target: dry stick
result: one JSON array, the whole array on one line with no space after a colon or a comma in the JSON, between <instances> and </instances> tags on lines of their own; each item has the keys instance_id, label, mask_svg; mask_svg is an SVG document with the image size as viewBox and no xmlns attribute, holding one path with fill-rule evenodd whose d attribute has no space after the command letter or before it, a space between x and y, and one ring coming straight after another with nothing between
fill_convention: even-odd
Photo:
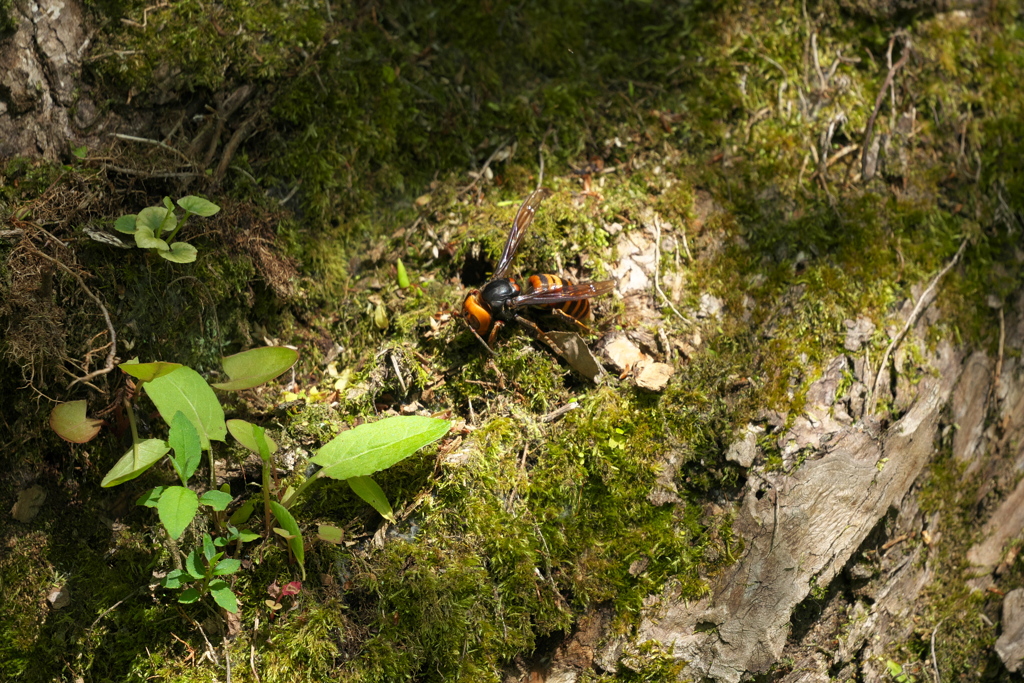
<instances>
[{"instance_id":1,"label":"dry stick","mask_svg":"<svg viewBox=\"0 0 1024 683\"><path fill-rule=\"evenodd\" d=\"M940 620L932 632L931 637L930 647L932 663L935 675L936 683L941 683L940 675L935 652L935 638L937 630L938 630L945 618Z\"/></svg>"},{"instance_id":2,"label":"dry stick","mask_svg":"<svg viewBox=\"0 0 1024 683\"><path fill-rule=\"evenodd\" d=\"M188 172L151 172L108 164L100 164L101 170L111 171L147 178L193 178L198 177L203 174Z\"/></svg>"},{"instance_id":3,"label":"dry stick","mask_svg":"<svg viewBox=\"0 0 1024 683\"><path fill-rule=\"evenodd\" d=\"M214 179L218 182L222 179L240 144L247 138L256 118L255 114L245 120L234 133L224 148L221 159L214 174Z\"/></svg>"},{"instance_id":4,"label":"dry stick","mask_svg":"<svg viewBox=\"0 0 1024 683\"><path fill-rule=\"evenodd\" d=\"M84 382L107 373L113 370L117 351L117 342L116 333L109 314L101 299L88 288L80 276L60 261L51 257L31 245L30 251L59 267L74 278L85 293L96 302L103 314L110 335L111 343L104 368L98 370L76 379L69 384L68 389L79 382Z\"/></svg>"},{"instance_id":5,"label":"dry stick","mask_svg":"<svg viewBox=\"0 0 1024 683\"><path fill-rule=\"evenodd\" d=\"M505 148L511 139L512 138L505 138L495 149L486 161L476 177L466 186L459 190L459 194L462 194L474 188L479 181L485 174L490 165L499 152Z\"/></svg>"},{"instance_id":6,"label":"dry stick","mask_svg":"<svg viewBox=\"0 0 1024 683\"><path fill-rule=\"evenodd\" d=\"M661 256L661 223L660 218L655 214L654 224L656 235L656 259L654 273L654 286L656 291L675 314L684 322L690 326L694 323L679 312L661 288L659 282L659 276Z\"/></svg>"},{"instance_id":7,"label":"dry stick","mask_svg":"<svg viewBox=\"0 0 1024 683\"><path fill-rule=\"evenodd\" d=\"M403 391L403 395L408 395L408 388L397 361L395 354L392 352L389 354L392 365Z\"/></svg>"},{"instance_id":8,"label":"dry stick","mask_svg":"<svg viewBox=\"0 0 1024 683\"><path fill-rule=\"evenodd\" d=\"M578 402L573 401L545 415L540 420L545 423L554 421L571 411L576 409L580 406Z\"/></svg>"},{"instance_id":9,"label":"dry stick","mask_svg":"<svg viewBox=\"0 0 1024 683\"><path fill-rule=\"evenodd\" d=\"M112 136L120 140L144 143L154 145L170 151L178 155L190 166L194 167L194 163L181 151L161 141L123 134L116 133Z\"/></svg>"},{"instance_id":10,"label":"dry stick","mask_svg":"<svg viewBox=\"0 0 1024 683\"><path fill-rule=\"evenodd\" d=\"M998 400L998 396L1000 388L1000 380L1004 358L1005 342L1005 321L1003 308L999 308L999 312L1000 334L999 339L997 363L995 369L995 375L993 383L993 397Z\"/></svg>"},{"instance_id":11,"label":"dry stick","mask_svg":"<svg viewBox=\"0 0 1024 683\"><path fill-rule=\"evenodd\" d=\"M868 401L867 413L873 412L877 401L877 394L881 378L888 364L891 353L902 341L907 333L916 322L933 297L939 281L945 274L955 266L965 250L968 241L965 237L957 252L951 260L933 279L918 301L903 328L886 349L881 360Z\"/></svg>"},{"instance_id":12,"label":"dry stick","mask_svg":"<svg viewBox=\"0 0 1024 683\"><path fill-rule=\"evenodd\" d=\"M906 64L909 58L910 48L910 40L906 35L896 34L890 39L889 50L890 55L897 37L902 37L904 41L903 51L899 60L890 67L882 86L877 95L874 109L867 123L863 140L861 158L862 177L866 175L865 170L866 158L871 145L871 140L875 121L879 112L887 90L892 82L896 71Z\"/></svg>"}]
</instances>

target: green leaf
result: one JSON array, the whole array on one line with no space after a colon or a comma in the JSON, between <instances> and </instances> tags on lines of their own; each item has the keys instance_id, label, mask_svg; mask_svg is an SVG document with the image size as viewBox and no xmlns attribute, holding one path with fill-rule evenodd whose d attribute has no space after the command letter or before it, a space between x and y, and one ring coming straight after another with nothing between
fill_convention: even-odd
<instances>
[{"instance_id":1,"label":"green leaf","mask_svg":"<svg viewBox=\"0 0 1024 683\"><path fill-rule=\"evenodd\" d=\"M183 366L178 363L163 362L139 363L136 358L132 360L122 363L118 366L123 372L143 381L149 381L167 374Z\"/></svg>"},{"instance_id":2,"label":"green leaf","mask_svg":"<svg viewBox=\"0 0 1024 683\"><path fill-rule=\"evenodd\" d=\"M399 287L404 289L409 287L410 283L407 272L401 259L397 259L396 263L397 277L397 282Z\"/></svg>"},{"instance_id":3,"label":"green leaf","mask_svg":"<svg viewBox=\"0 0 1024 683\"><path fill-rule=\"evenodd\" d=\"M206 217L211 216L220 211L220 206L200 197L190 195L181 198L177 200L177 205L195 215Z\"/></svg>"},{"instance_id":4,"label":"green leaf","mask_svg":"<svg viewBox=\"0 0 1024 683\"><path fill-rule=\"evenodd\" d=\"M250 500L245 503L232 514L229 519L229 523L236 526L247 522L254 510L256 502L255 500Z\"/></svg>"},{"instance_id":5,"label":"green leaf","mask_svg":"<svg viewBox=\"0 0 1024 683\"><path fill-rule=\"evenodd\" d=\"M91 419L86 417L87 405L86 399L56 405L51 412L50 419L50 426L61 438L73 443L86 443L97 435L104 424L102 420Z\"/></svg>"},{"instance_id":6,"label":"green leaf","mask_svg":"<svg viewBox=\"0 0 1024 683\"><path fill-rule=\"evenodd\" d=\"M452 425L448 421L420 416L397 416L361 425L353 429L343 432L319 450L311 461L325 468L320 475L344 480L367 475L389 467L413 454L417 450L445 435Z\"/></svg>"},{"instance_id":7,"label":"green leaf","mask_svg":"<svg viewBox=\"0 0 1024 683\"><path fill-rule=\"evenodd\" d=\"M162 251L166 251L170 248L164 240L155 237L153 231L147 227L138 227L134 234L136 243L138 247L146 249L154 248Z\"/></svg>"},{"instance_id":8,"label":"green leaf","mask_svg":"<svg viewBox=\"0 0 1024 683\"><path fill-rule=\"evenodd\" d=\"M286 508L276 501L270 501L270 507L276 519L283 529L293 537L288 540L288 544L300 566L302 578L304 581L306 577L304 566L304 547L301 532L294 518Z\"/></svg>"},{"instance_id":9,"label":"green leaf","mask_svg":"<svg viewBox=\"0 0 1024 683\"><path fill-rule=\"evenodd\" d=\"M171 450L167 443L159 439L148 439L138 443L139 457L139 467L134 469L134 450L130 447L103 479L101 483L101 487L112 487L133 479L149 468Z\"/></svg>"},{"instance_id":10,"label":"green leaf","mask_svg":"<svg viewBox=\"0 0 1024 683\"><path fill-rule=\"evenodd\" d=\"M201 595L197 589L190 587L185 590L179 595L178 600L180 603L189 604L196 602L200 599Z\"/></svg>"},{"instance_id":11,"label":"green leaf","mask_svg":"<svg viewBox=\"0 0 1024 683\"><path fill-rule=\"evenodd\" d=\"M343 543L344 533L342 529L333 525L324 525L322 524L318 526L318 537L323 541L334 544L339 544Z\"/></svg>"},{"instance_id":12,"label":"green leaf","mask_svg":"<svg viewBox=\"0 0 1024 683\"><path fill-rule=\"evenodd\" d=\"M229 612L238 613L238 606L236 597L224 580L215 580L210 583L209 588L210 594L218 605Z\"/></svg>"},{"instance_id":13,"label":"green leaf","mask_svg":"<svg viewBox=\"0 0 1024 683\"><path fill-rule=\"evenodd\" d=\"M169 431L168 442L175 454L171 459L173 466L180 478L182 485L186 485L200 463L202 451L198 432L182 411L177 411L172 420Z\"/></svg>"},{"instance_id":14,"label":"green leaf","mask_svg":"<svg viewBox=\"0 0 1024 683\"><path fill-rule=\"evenodd\" d=\"M162 234L162 231L172 231L177 225L177 217L165 207L148 207L139 212L136 223L137 232L145 228L149 230L151 236L155 237Z\"/></svg>"},{"instance_id":15,"label":"green leaf","mask_svg":"<svg viewBox=\"0 0 1024 683\"><path fill-rule=\"evenodd\" d=\"M195 517L199 504L197 494L190 489L178 486L173 486L166 489L158 502L157 509L160 520L173 540L177 540Z\"/></svg>"},{"instance_id":16,"label":"green leaf","mask_svg":"<svg viewBox=\"0 0 1024 683\"><path fill-rule=\"evenodd\" d=\"M228 558L220 561L217 565L213 572L213 575L218 576L233 574L241 568L241 561L236 559Z\"/></svg>"},{"instance_id":17,"label":"green leaf","mask_svg":"<svg viewBox=\"0 0 1024 683\"><path fill-rule=\"evenodd\" d=\"M188 574L193 580L197 580L205 578L205 568L202 562L198 549L194 549L186 556L185 565L185 569Z\"/></svg>"},{"instance_id":18,"label":"green leaf","mask_svg":"<svg viewBox=\"0 0 1024 683\"><path fill-rule=\"evenodd\" d=\"M129 214L122 216L116 220L114 226L117 231L128 234L134 234L136 231L136 226L137 214Z\"/></svg>"},{"instance_id":19,"label":"green leaf","mask_svg":"<svg viewBox=\"0 0 1024 683\"><path fill-rule=\"evenodd\" d=\"M239 536L240 540L244 543L253 541L261 538L260 534L250 531L245 530L241 531Z\"/></svg>"},{"instance_id":20,"label":"green leaf","mask_svg":"<svg viewBox=\"0 0 1024 683\"><path fill-rule=\"evenodd\" d=\"M223 410L214 392L202 377L193 369L183 366L170 373L143 384L143 388L153 401L164 420L169 424L175 413L181 411L198 431L203 449L207 451L210 447L210 440L224 441L226 434L226 429Z\"/></svg>"},{"instance_id":21,"label":"green leaf","mask_svg":"<svg viewBox=\"0 0 1024 683\"><path fill-rule=\"evenodd\" d=\"M159 250L160 256L169 261L177 263L191 263L195 261L197 257L197 251L195 247L187 243L181 242L174 242L169 247L169 251Z\"/></svg>"},{"instance_id":22,"label":"green leaf","mask_svg":"<svg viewBox=\"0 0 1024 683\"><path fill-rule=\"evenodd\" d=\"M243 420L237 419L231 419L226 422L228 432L244 447L258 454L260 453L258 441L256 433L257 426ZM264 435L264 439L267 445L268 455L271 455L278 450L277 444L271 440L269 436Z\"/></svg>"},{"instance_id":23,"label":"green leaf","mask_svg":"<svg viewBox=\"0 0 1024 683\"><path fill-rule=\"evenodd\" d=\"M209 533L204 533L202 539L203 555L208 562L212 562L217 554L217 547Z\"/></svg>"},{"instance_id":24,"label":"green leaf","mask_svg":"<svg viewBox=\"0 0 1024 683\"><path fill-rule=\"evenodd\" d=\"M355 493L362 499L368 503L386 519L395 522L392 508L385 494L376 482L370 476L361 476L348 479L347 482Z\"/></svg>"},{"instance_id":25,"label":"green leaf","mask_svg":"<svg viewBox=\"0 0 1024 683\"><path fill-rule=\"evenodd\" d=\"M233 499L232 495L219 491L211 491L206 492L200 497L199 501L201 505L206 505L211 507L217 511L224 511L230 504Z\"/></svg>"},{"instance_id":26,"label":"green leaf","mask_svg":"<svg viewBox=\"0 0 1024 683\"><path fill-rule=\"evenodd\" d=\"M72 152L76 158L84 160L87 156L88 149L86 145L81 146L73 147Z\"/></svg>"},{"instance_id":27,"label":"green leaf","mask_svg":"<svg viewBox=\"0 0 1024 683\"><path fill-rule=\"evenodd\" d=\"M222 359L224 370L232 380L212 385L218 389L236 391L257 386L277 377L290 368L298 358L298 351L285 347L261 347L239 353Z\"/></svg>"},{"instance_id":28,"label":"green leaf","mask_svg":"<svg viewBox=\"0 0 1024 683\"><path fill-rule=\"evenodd\" d=\"M178 589L182 584L182 578L186 574L181 570L171 570L160 582L163 587L169 589Z\"/></svg>"},{"instance_id":29,"label":"green leaf","mask_svg":"<svg viewBox=\"0 0 1024 683\"><path fill-rule=\"evenodd\" d=\"M137 505L153 508L157 507L158 502L164 491L168 487L164 486L158 486L144 493L136 502Z\"/></svg>"}]
</instances>

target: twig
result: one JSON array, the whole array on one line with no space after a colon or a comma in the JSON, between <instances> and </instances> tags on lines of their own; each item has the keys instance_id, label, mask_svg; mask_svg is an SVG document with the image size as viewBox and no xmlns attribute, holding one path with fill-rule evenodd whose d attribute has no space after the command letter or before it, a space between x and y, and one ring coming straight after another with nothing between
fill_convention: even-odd
<instances>
[{"instance_id":1,"label":"twig","mask_svg":"<svg viewBox=\"0 0 1024 683\"><path fill-rule=\"evenodd\" d=\"M507 145L510 142L511 138L505 138L495 149L478 172L475 178L466 186L459 190L459 194L465 193L474 188L479 181L485 174L490 165L496 157Z\"/></svg>"},{"instance_id":2,"label":"twig","mask_svg":"<svg viewBox=\"0 0 1024 683\"><path fill-rule=\"evenodd\" d=\"M1003 365L1005 345L1005 323L1003 307L999 307L999 317L1000 331L998 349L998 356L995 368L995 375L993 383L993 395L998 401L1001 380L1000 379Z\"/></svg>"},{"instance_id":3,"label":"twig","mask_svg":"<svg viewBox=\"0 0 1024 683\"><path fill-rule=\"evenodd\" d=\"M278 202L280 206L284 206L295 194L301 186L302 183L300 179L295 185L287 195L282 199Z\"/></svg>"},{"instance_id":4,"label":"twig","mask_svg":"<svg viewBox=\"0 0 1024 683\"><path fill-rule=\"evenodd\" d=\"M902 32L897 32L891 39L889 45L889 55L897 37L902 37L904 42L902 55L898 61L890 67L882 86L877 95L874 109L866 125L862 146L861 160L862 178L868 180L867 167L867 156L870 148L874 125L887 91L897 70L904 66L909 58L911 46L909 37Z\"/></svg>"},{"instance_id":5,"label":"twig","mask_svg":"<svg viewBox=\"0 0 1024 683\"><path fill-rule=\"evenodd\" d=\"M10 230L0 230L0 238L10 238L20 236L24 234L24 231L19 229L14 229Z\"/></svg>"},{"instance_id":6,"label":"twig","mask_svg":"<svg viewBox=\"0 0 1024 683\"><path fill-rule=\"evenodd\" d=\"M389 354L391 362L403 391L403 395L408 394L408 388L404 378L399 367L395 354L392 352Z\"/></svg>"},{"instance_id":7,"label":"twig","mask_svg":"<svg viewBox=\"0 0 1024 683\"><path fill-rule=\"evenodd\" d=\"M546 423L555 421L556 420L575 409L579 408L579 402L573 401L541 417L541 421Z\"/></svg>"},{"instance_id":8,"label":"twig","mask_svg":"<svg viewBox=\"0 0 1024 683\"><path fill-rule=\"evenodd\" d=\"M143 589L137 589L124 598L118 601L99 615L90 626L90 630L96 627L99 622L108 614L117 608L127 600L142 592Z\"/></svg>"},{"instance_id":9,"label":"twig","mask_svg":"<svg viewBox=\"0 0 1024 683\"><path fill-rule=\"evenodd\" d=\"M655 213L654 222L656 237L655 243L656 249L656 258L654 272L654 286L656 291L675 314L684 322L689 325L693 325L691 321L679 312L661 288L659 282L659 276L661 256L661 221L659 216Z\"/></svg>"},{"instance_id":10,"label":"twig","mask_svg":"<svg viewBox=\"0 0 1024 683\"><path fill-rule=\"evenodd\" d=\"M245 120L233 134L223 149L222 156L214 175L215 182L220 182L225 174L228 167L241 143L249 136L249 133L254 124L257 115L255 114Z\"/></svg>"},{"instance_id":11,"label":"twig","mask_svg":"<svg viewBox=\"0 0 1024 683\"><path fill-rule=\"evenodd\" d=\"M178 155L188 164L194 167L194 163L181 151L161 141L117 133L112 136L120 140L144 143L154 145L170 151Z\"/></svg>"},{"instance_id":12,"label":"twig","mask_svg":"<svg viewBox=\"0 0 1024 683\"><path fill-rule=\"evenodd\" d=\"M874 409L877 402L877 394L881 378L888 364L891 353L902 341L907 333L916 322L933 297L939 281L945 274L955 266L965 250L968 241L965 237L957 252L951 260L933 279L918 301L903 328L888 346L882 357L873 385L870 396L868 397L866 413L870 414Z\"/></svg>"},{"instance_id":13,"label":"twig","mask_svg":"<svg viewBox=\"0 0 1024 683\"><path fill-rule=\"evenodd\" d=\"M544 172L545 165L543 151L543 142L538 149L539 165L539 171L537 185L536 189L538 190L542 188L543 184Z\"/></svg>"},{"instance_id":14,"label":"twig","mask_svg":"<svg viewBox=\"0 0 1024 683\"><path fill-rule=\"evenodd\" d=\"M100 164L101 170L112 171L141 177L154 178L193 178L198 177L203 174L191 172L152 172L124 167L108 164Z\"/></svg>"},{"instance_id":15,"label":"twig","mask_svg":"<svg viewBox=\"0 0 1024 683\"><path fill-rule=\"evenodd\" d=\"M940 674L935 653L935 638L937 631L945 619L940 620L933 630L931 635L930 646L930 651L935 677L936 683L941 683Z\"/></svg>"},{"instance_id":16,"label":"twig","mask_svg":"<svg viewBox=\"0 0 1024 683\"><path fill-rule=\"evenodd\" d=\"M232 679L231 670L231 663L230 658L229 645L227 636L223 636L223 644L226 672L226 683L231 683Z\"/></svg>"},{"instance_id":17,"label":"twig","mask_svg":"<svg viewBox=\"0 0 1024 683\"><path fill-rule=\"evenodd\" d=\"M58 260L44 253L33 246L29 246L29 250L38 256L52 263L73 277L85 293L98 305L102 312L110 335L110 350L107 355L105 366L98 370L76 379L69 384L69 388L79 382L84 382L107 373L113 370L117 351L117 340L116 333L109 314L101 299L88 288L80 275Z\"/></svg>"}]
</instances>

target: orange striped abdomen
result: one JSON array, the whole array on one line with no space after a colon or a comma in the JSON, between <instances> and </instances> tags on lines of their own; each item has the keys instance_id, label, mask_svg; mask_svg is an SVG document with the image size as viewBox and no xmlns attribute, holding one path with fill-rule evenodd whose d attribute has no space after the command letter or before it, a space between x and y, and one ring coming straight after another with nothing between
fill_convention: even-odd
<instances>
[{"instance_id":1,"label":"orange striped abdomen","mask_svg":"<svg viewBox=\"0 0 1024 683\"><path fill-rule=\"evenodd\" d=\"M559 309L564 313L578 320L586 319L590 311L590 306L588 298L579 300L559 302L540 306L544 308ZM549 274L529 276L527 292L531 293L543 291L558 291L567 283L558 276Z\"/></svg>"}]
</instances>

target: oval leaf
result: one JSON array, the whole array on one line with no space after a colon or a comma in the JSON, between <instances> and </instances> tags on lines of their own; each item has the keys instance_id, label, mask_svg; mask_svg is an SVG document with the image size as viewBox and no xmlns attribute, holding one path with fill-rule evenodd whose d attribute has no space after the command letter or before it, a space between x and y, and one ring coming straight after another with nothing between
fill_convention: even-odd
<instances>
[{"instance_id":1,"label":"oval leaf","mask_svg":"<svg viewBox=\"0 0 1024 683\"><path fill-rule=\"evenodd\" d=\"M154 248L163 251L169 250L169 246L164 240L156 238L152 230L147 227L139 227L134 234L136 245L141 248Z\"/></svg>"},{"instance_id":2,"label":"oval leaf","mask_svg":"<svg viewBox=\"0 0 1024 683\"><path fill-rule=\"evenodd\" d=\"M256 426L244 420L238 419L230 419L226 424L228 432L244 447L258 454L260 453L258 442L254 429ZM278 445L264 434L264 437L270 456L278 450Z\"/></svg>"},{"instance_id":3,"label":"oval leaf","mask_svg":"<svg viewBox=\"0 0 1024 683\"><path fill-rule=\"evenodd\" d=\"M178 363L162 362L140 363L136 360L122 363L118 366L123 372L143 381L149 381L167 374L183 366Z\"/></svg>"},{"instance_id":4,"label":"oval leaf","mask_svg":"<svg viewBox=\"0 0 1024 683\"><path fill-rule=\"evenodd\" d=\"M298 351L285 347L262 347L242 352L222 359L224 370L232 380L226 382L213 384L214 387L223 390L236 391L255 387L279 376L291 367L298 358Z\"/></svg>"},{"instance_id":5,"label":"oval leaf","mask_svg":"<svg viewBox=\"0 0 1024 683\"><path fill-rule=\"evenodd\" d=\"M136 222L137 216L133 214L122 216L116 220L114 226L117 231L128 234L133 234L136 230Z\"/></svg>"},{"instance_id":6,"label":"oval leaf","mask_svg":"<svg viewBox=\"0 0 1024 683\"><path fill-rule=\"evenodd\" d=\"M407 272L401 259L397 259L396 264L397 283L400 288L409 288L410 283Z\"/></svg>"},{"instance_id":7,"label":"oval leaf","mask_svg":"<svg viewBox=\"0 0 1024 683\"><path fill-rule=\"evenodd\" d=\"M391 466L409 456L424 446L444 436L452 426L448 421L420 416L396 416L373 423L364 424L340 434L322 448L310 461L323 467L322 476L345 480L368 475Z\"/></svg>"},{"instance_id":8,"label":"oval leaf","mask_svg":"<svg viewBox=\"0 0 1024 683\"><path fill-rule=\"evenodd\" d=\"M165 207L147 207L138 214L136 221L136 234L144 229L148 229L151 237L155 237L158 234L162 234L161 230L166 232L173 231L177 224L177 217Z\"/></svg>"},{"instance_id":9,"label":"oval leaf","mask_svg":"<svg viewBox=\"0 0 1024 683\"><path fill-rule=\"evenodd\" d=\"M215 580L210 583L209 589L212 597L219 606L228 611L234 613L238 613L238 606L236 597L224 580Z\"/></svg>"},{"instance_id":10,"label":"oval leaf","mask_svg":"<svg viewBox=\"0 0 1024 683\"><path fill-rule=\"evenodd\" d=\"M150 439L142 441L138 444L139 456L138 468L133 468L134 454L132 447L127 451L107 474L101 482L101 487L113 487L137 477L154 464L170 450L169 445L161 439Z\"/></svg>"},{"instance_id":11,"label":"oval leaf","mask_svg":"<svg viewBox=\"0 0 1024 683\"><path fill-rule=\"evenodd\" d=\"M385 494L376 482L370 476L361 476L348 479L347 482L355 493L362 499L369 504L380 514L386 519L395 522L392 508Z\"/></svg>"},{"instance_id":12,"label":"oval leaf","mask_svg":"<svg viewBox=\"0 0 1024 683\"><path fill-rule=\"evenodd\" d=\"M175 242L170 245L169 251L159 251L160 255L167 260L178 263L190 263L195 261L197 257L197 249L188 243L180 242Z\"/></svg>"},{"instance_id":13,"label":"oval leaf","mask_svg":"<svg viewBox=\"0 0 1024 683\"><path fill-rule=\"evenodd\" d=\"M321 524L318 528L318 537L323 541L334 544L342 544L344 537L344 533L342 529L333 525L325 525Z\"/></svg>"},{"instance_id":14,"label":"oval leaf","mask_svg":"<svg viewBox=\"0 0 1024 683\"><path fill-rule=\"evenodd\" d=\"M215 490L211 490L203 494L199 500L200 504L209 506L218 511L226 510L228 506L232 502L233 498L230 494Z\"/></svg>"},{"instance_id":15,"label":"oval leaf","mask_svg":"<svg viewBox=\"0 0 1024 683\"><path fill-rule=\"evenodd\" d=\"M177 200L177 205L195 215L206 217L213 215L220 211L220 206L200 197L190 195L181 198Z\"/></svg>"},{"instance_id":16,"label":"oval leaf","mask_svg":"<svg viewBox=\"0 0 1024 683\"><path fill-rule=\"evenodd\" d=\"M103 421L86 417L87 405L87 400L79 400L66 403L59 404L52 409L50 417L50 427L62 438L73 443L86 443L95 437L103 426Z\"/></svg>"},{"instance_id":17,"label":"oval leaf","mask_svg":"<svg viewBox=\"0 0 1024 683\"><path fill-rule=\"evenodd\" d=\"M281 526L291 537L287 542L300 566L301 575L304 581L306 577L304 566L304 550L301 532L294 518L286 508L276 501L270 501L270 507L276 519Z\"/></svg>"},{"instance_id":18,"label":"oval leaf","mask_svg":"<svg viewBox=\"0 0 1024 683\"><path fill-rule=\"evenodd\" d=\"M199 433L203 450L210 449L210 440L224 441L226 434L226 429L223 410L214 392L202 377L193 369L183 366L173 372L145 383L143 387L166 422L170 424L175 414L180 411L186 416Z\"/></svg>"},{"instance_id":19,"label":"oval leaf","mask_svg":"<svg viewBox=\"0 0 1024 683\"><path fill-rule=\"evenodd\" d=\"M185 415L179 411L175 415L172 421L168 436L168 443L174 451L172 463L184 486L194 473L201 460L201 444L198 433L195 428Z\"/></svg>"},{"instance_id":20,"label":"oval leaf","mask_svg":"<svg viewBox=\"0 0 1024 683\"><path fill-rule=\"evenodd\" d=\"M194 518L199 506L199 501L195 492L190 489L179 486L173 486L166 489L157 504L158 516L171 538L177 540Z\"/></svg>"}]
</instances>

